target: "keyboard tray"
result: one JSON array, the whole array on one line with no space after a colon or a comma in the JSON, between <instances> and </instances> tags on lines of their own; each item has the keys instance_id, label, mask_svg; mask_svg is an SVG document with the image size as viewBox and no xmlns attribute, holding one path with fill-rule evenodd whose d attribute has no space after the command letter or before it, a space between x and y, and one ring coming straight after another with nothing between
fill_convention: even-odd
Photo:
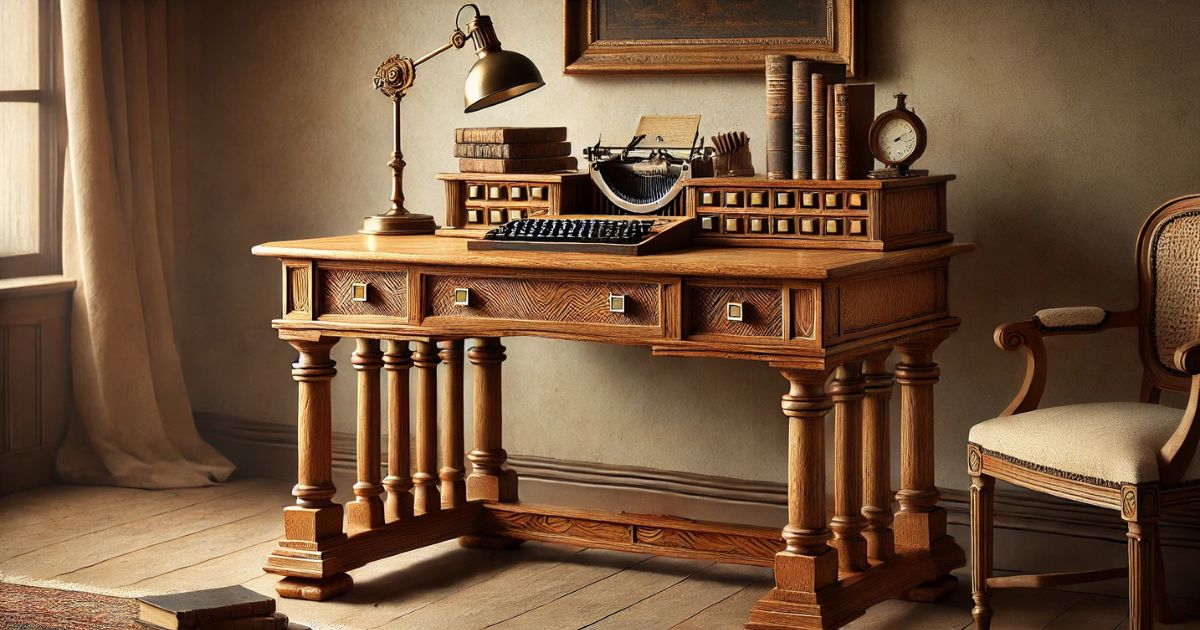
<instances>
[{"instance_id":1,"label":"keyboard tray","mask_svg":"<svg viewBox=\"0 0 1200 630\"><path fill-rule=\"evenodd\" d=\"M626 244L595 242L568 242L544 240L506 240L472 239L467 242L467 250L494 250L596 253L635 256L652 254L688 247L695 232L695 219L690 217L667 217L632 215L562 215L560 216L533 217L528 220L594 219L639 221L653 219L655 223L646 237L638 243Z\"/></svg>"}]
</instances>

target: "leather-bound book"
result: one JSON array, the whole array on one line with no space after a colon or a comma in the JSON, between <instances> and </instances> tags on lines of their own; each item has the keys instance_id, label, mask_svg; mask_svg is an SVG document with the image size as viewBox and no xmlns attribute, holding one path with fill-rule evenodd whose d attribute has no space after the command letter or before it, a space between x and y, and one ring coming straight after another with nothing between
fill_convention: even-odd
<instances>
[{"instance_id":1,"label":"leather-bound book","mask_svg":"<svg viewBox=\"0 0 1200 630\"><path fill-rule=\"evenodd\" d=\"M812 101L811 120L811 178L818 180L826 179L826 133L827 115L826 90L825 75L814 72L811 76L811 89L810 93Z\"/></svg>"},{"instance_id":2,"label":"leather-bound book","mask_svg":"<svg viewBox=\"0 0 1200 630\"><path fill-rule=\"evenodd\" d=\"M190 592L139 597L139 621L169 629L186 628L250 617L272 616L275 611L275 602L273 598L262 595L241 586L226 587Z\"/></svg>"},{"instance_id":3,"label":"leather-bound book","mask_svg":"<svg viewBox=\"0 0 1200 630\"><path fill-rule=\"evenodd\" d=\"M766 95L766 112L767 124L765 145L767 177L771 179L788 179L792 173L792 141L791 137L792 123L791 74L791 61L788 55L767 55L765 63Z\"/></svg>"},{"instance_id":4,"label":"leather-bound book","mask_svg":"<svg viewBox=\"0 0 1200 630\"><path fill-rule=\"evenodd\" d=\"M577 158L573 156L512 159L491 159L459 158L459 171L464 172L487 173L537 173L573 170L577 170Z\"/></svg>"},{"instance_id":5,"label":"leather-bound book","mask_svg":"<svg viewBox=\"0 0 1200 630\"><path fill-rule=\"evenodd\" d=\"M486 128L460 128L455 130L455 143L487 143L492 144L515 143L550 142L561 142L566 141L567 131L566 127L490 127Z\"/></svg>"},{"instance_id":6,"label":"leather-bound book","mask_svg":"<svg viewBox=\"0 0 1200 630\"><path fill-rule=\"evenodd\" d=\"M834 87L834 129L835 133L834 150L835 180L863 179L873 166L873 158L869 149L869 132L874 116L874 84L866 83L857 84L839 84Z\"/></svg>"},{"instance_id":7,"label":"leather-bound book","mask_svg":"<svg viewBox=\"0 0 1200 630\"><path fill-rule=\"evenodd\" d=\"M835 175L835 119L833 115L834 107L834 84L827 84L825 91L825 99L827 115L824 132L825 162L825 177L822 179L833 179Z\"/></svg>"},{"instance_id":8,"label":"leather-bound book","mask_svg":"<svg viewBox=\"0 0 1200 630\"><path fill-rule=\"evenodd\" d=\"M456 143L454 155L458 158L497 159L513 159L569 156L571 151L571 142L540 142L538 143L505 143L501 144L479 143Z\"/></svg>"},{"instance_id":9,"label":"leather-bound book","mask_svg":"<svg viewBox=\"0 0 1200 630\"><path fill-rule=\"evenodd\" d=\"M811 81L811 66L808 60L792 61L792 74L791 78L792 96L792 179L809 179L811 175L812 154L811 143L812 116Z\"/></svg>"}]
</instances>

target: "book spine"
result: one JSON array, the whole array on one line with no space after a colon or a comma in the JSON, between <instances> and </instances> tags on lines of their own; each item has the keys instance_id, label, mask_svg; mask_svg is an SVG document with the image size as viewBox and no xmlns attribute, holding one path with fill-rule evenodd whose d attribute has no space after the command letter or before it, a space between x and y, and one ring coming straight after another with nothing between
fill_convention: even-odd
<instances>
[{"instance_id":1,"label":"book spine","mask_svg":"<svg viewBox=\"0 0 1200 630\"><path fill-rule=\"evenodd\" d=\"M834 147L834 180L849 180L849 136L848 99L845 84L837 84L834 89L834 130L835 134Z\"/></svg>"},{"instance_id":2,"label":"book spine","mask_svg":"<svg viewBox=\"0 0 1200 630\"><path fill-rule=\"evenodd\" d=\"M493 128L462 128L454 130L456 143L469 143L492 144L515 143L552 142L562 142L566 140L566 127L546 128L497 127Z\"/></svg>"},{"instance_id":3,"label":"book spine","mask_svg":"<svg viewBox=\"0 0 1200 630\"><path fill-rule=\"evenodd\" d=\"M461 172L490 173L535 173L568 170L575 170L577 166L577 159L572 156L561 157L518 159L487 159L459 158L459 168Z\"/></svg>"},{"instance_id":4,"label":"book spine","mask_svg":"<svg viewBox=\"0 0 1200 630\"><path fill-rule=\"evenodd\" d=\"M835 120L833 114L835 105L834 100L834 84L829 82L827 77L825 96L826 121L824 146L825 148L825 169L826 179L833 179L835 171Z\"/></svg>"},{"instance_id":5,"label":"book spine","mask_svg":"<svg viewBox=\"0 0 1200 630\"><path fill-rule=\"evenodd\" d=\"M790 134L792 121L791 110L791 88L790 81L791 67L790 58L786 55L767 55L765 67L766 91L766 158L767 178L772 179L787 179L791 174L792 143Z\"/></svg>"},{"instance_id":6,"label":"book spine","mask_svg":"<svg viewBox=\"0 0 1200 630\"><path fill-rule=\"evenodd\" d=\"M567 142L555 143L494 144L474 143L456 143L454 153L457 158L465 158L498 159L521 158L532 158L566 156L570 154L571 145Z\"/></svg>"},{"instance_id":7,"label":"book spine","mask_svg":"<svg viewBox=\"0 0 1200 630\"><path fill-rule=\"evenodd\" d=\"M809 179L811 175L812 154L811 149L811 126L812 122L811 105L811 74L809 61L799 60L792 63L792 179Z\"/></svg>"},{"instance_id":8,"label":"book spine","mask_svg":"<svg viewBox=\"0 0 1200 630\"><path fill-rule=\"evenodd\" d=\"M811 104L811 178L818 180L826 179L826 126L825 77L821 74L812 74L810 92Z\"/></svg>"}]
</instances>

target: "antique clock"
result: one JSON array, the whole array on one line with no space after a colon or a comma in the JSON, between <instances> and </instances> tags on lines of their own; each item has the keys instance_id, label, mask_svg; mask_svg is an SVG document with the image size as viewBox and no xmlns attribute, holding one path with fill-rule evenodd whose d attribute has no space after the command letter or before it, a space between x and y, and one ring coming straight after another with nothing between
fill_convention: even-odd
<instances>
[{"instance_id":1,"label":"antique clock","mask_svg":"<svg viewBox=\"0 0 1200 630\"><path fill-rule=\"evenodd\" d=\"M927 135L925 126L916 113L906 107L906 94L900 93L895 95L897 102L896 107L879 115L872 123L869 134L870 149L875 158L886 165L886 169L871 171L867 176L872 179L880 179L926 175L929 171L911 169L912 164L922 155L926 147Z\"/></svg>"}]
</instances>

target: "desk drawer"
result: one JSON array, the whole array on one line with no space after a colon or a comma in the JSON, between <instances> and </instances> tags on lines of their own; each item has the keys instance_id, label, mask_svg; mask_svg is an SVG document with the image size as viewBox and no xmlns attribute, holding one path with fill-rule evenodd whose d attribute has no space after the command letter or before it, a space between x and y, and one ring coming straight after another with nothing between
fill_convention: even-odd
<instances>
[{"instance_id":1,"label":"desk drawer","mask_svg":"<svg viewBox=\"0 0 1200 630\"><path fill-rule=\"evenodd\" d=\"M781 341L784 337L783 297L784 293L782 287L734 287L700 284L688 284L685 296L688 316L687 333L689 337L709 335L767 338Z\"/></svg>"},{"instance_id":2,"label":"desk drawer","mask_svg":"<svg viewBox=\"0 0 1200 630\"><path fill-rule=\"evenodd\" d=\"M404 270L378 270L343 267L322 266L319 270L320 286L317 293L320 315L408 318L408 272Z\"/></svg>"},{"instance_id":3,"label":"desk drawer","mask_svg":"<svg viewBox=\"0 0 1200 630\"><path fill-rule=\"evenodd\" d=\"M656 328L661 327L662 285L651 282L641 282L493 276L446 275L428 275L426 279L425 317L445 317L606 325ZM624 297L618 304L610 304L610 296Z\"/></svg>"}]
</instances>

